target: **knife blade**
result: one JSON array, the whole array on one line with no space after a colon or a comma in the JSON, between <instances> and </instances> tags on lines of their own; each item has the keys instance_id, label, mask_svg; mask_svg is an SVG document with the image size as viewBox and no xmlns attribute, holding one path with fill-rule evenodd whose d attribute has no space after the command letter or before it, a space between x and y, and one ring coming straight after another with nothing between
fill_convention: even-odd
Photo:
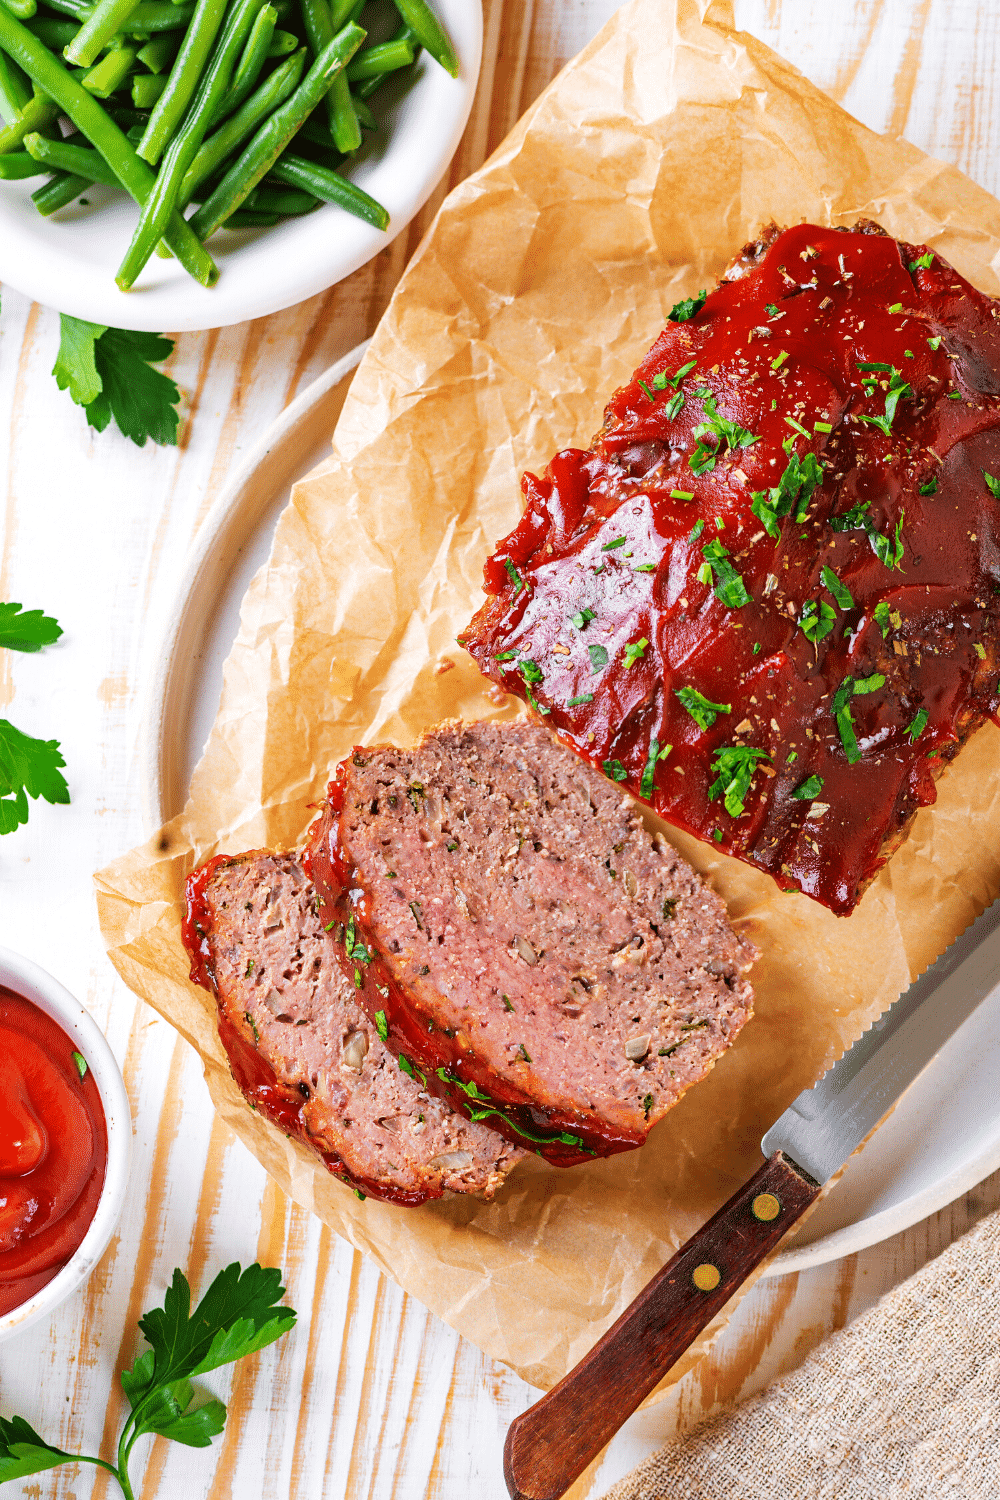
<instances>
[{"instance_id":1,"label":"knife blade","mask_svg":"<svg viewBox=\"0 0 1000 1500\"><path fill-rule=\"evenodd\" d=\"M765 1134L761 1142L765 1161L759 1170L663 1267L594 1347L560 1383L512 1423L504 1446L504 1471L511 1500L558 1500L717 1313L778 1245L835 1175L964 1022L1000 985L1000 899L986 909L814 1086L800 1094Z\"/></svg>"},{"instance_id":2,"label":"knife blade","mask_svg":"<svg viewBox=\"0 0 1000 1500\"><path fill-rule=\"evenodd\" d=\"M760 1145L765 1158L780 1150L820 1184L827 1182L845 1163L951 1037L1000 983L1000 901L995 902L925 971L814 1086L800 1094L765 1134Z\"/></svg>"}]
</instances>

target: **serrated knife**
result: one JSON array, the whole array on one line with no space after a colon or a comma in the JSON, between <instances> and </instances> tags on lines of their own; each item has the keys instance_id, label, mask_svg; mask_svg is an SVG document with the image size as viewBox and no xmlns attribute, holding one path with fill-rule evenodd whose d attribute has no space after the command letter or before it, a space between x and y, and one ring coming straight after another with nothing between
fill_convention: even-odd
<instances>
[{"instance_id":1,"label":"serrated knife","mask_svg":"<svg viewBox=\"0 0 1000 1500\"><path fill-rule=\"evenodd\" d=\"M545 1396L512 1423L504 1448L505 1475L511 1500L558 1500L724 1305L773 1250L956 1031L1000 985L1000 903L998 899L898 999L815 1086L803 1092L765 1133L761 1145L765 1160L759 1170L667 1263L579 1364Z\"/></svg>"}]
</instances>

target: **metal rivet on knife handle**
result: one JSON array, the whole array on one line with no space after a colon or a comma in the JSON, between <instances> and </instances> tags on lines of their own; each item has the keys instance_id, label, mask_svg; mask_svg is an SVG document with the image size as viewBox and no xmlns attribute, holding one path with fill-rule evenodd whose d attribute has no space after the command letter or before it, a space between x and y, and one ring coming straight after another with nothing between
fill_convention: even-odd
<instances>
[{"instance_id":1,"label":"metal rivet on knife handle","mask_svg":"<svg viewBox=\"0 0 1000 1500\"><path fill-rule=\"evenodd\" d=\"M704 1292L712 1291L719 1285L721 1278L721 1273L718 1267L710 1263L703 1263L696 1267L692 1274L692 1280L696 1288Z\"/></svg>"},{"instance_id":2,"label":"metal rivet on knife handle","mask_svg":"<svg viewBox=\"0 0 1000 1500\"><path fill-rule=\"evenodd\" d=\"M751 1206L751 1210L755 1218L763 1222L769 1222L775 1220L781 1212L781 1204L778 1198L770 1193L760 1193L754 1199Z\"/></svg>"}]
</instances>

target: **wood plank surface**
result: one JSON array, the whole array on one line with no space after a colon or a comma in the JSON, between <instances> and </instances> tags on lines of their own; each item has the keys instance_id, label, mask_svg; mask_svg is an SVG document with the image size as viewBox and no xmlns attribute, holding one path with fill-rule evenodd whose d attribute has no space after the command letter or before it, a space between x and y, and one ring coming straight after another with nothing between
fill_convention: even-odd
<instances>
[{"instance_id":1,"label":"wood plank surface","mask_svg":"<svg viewBox=\"0 0 1000 1500\"><path fill-rule=\"evenodd\" d=\"M21 1412L61 1447L110 1448L123 1412L115 1376L140 1347L134 1321L160 1297L174 1265L184 1265L197 1286L229 1260L261 1258L287 1268L290 1301L306 1314L293 1335L228 1376L205 1382L231 1404L228 1431L208 1452L148 1443L135 1470L144 1500L374 1500L503 1499L501 1451L507 1424L537 1393L463 1341L279 1192L213 1114L194 1053L117 981L100 945L89 875L143 836L137 755L144 715L144 688L189 543L233 464L304 385L370 333L446 190L480 164L542 88L616 8L615 0L485 0L485 60L473 115L447 178L409 229L368 266L325 294L266 320L180 338L169 369L186 393L184 432L178 449L136 448L113 432L96 436L49 376L58 343L58 316L4 287L0 325L0 470L5 476L0 596L56 613L67 633L58 646L35 658L0 657L0 712L32 735L61 738L74 799L69 809L34 805L28 827L0 843L0 941L38 960L84 1000L104 1028L124 1070L135 1120L135 1159L130 1196L119 1232L92 1282L52 1319L0 1348L0 1413ZM994 193L1000 183L1000 0L734 0L737 22L786 56L872 128L896 132L963 169ZM757 1284L712 1352L661 1404L636 1415L573 1491L574 1500L598 1496L647 1452L721 1405L759 1389L935 1254L1000 1199L999 1173L950 1208L878 1247L831 1265ZM105 1475L70 1470L8 1487L39 1500L112 1495Z\"/></svg>"}]
</instances>

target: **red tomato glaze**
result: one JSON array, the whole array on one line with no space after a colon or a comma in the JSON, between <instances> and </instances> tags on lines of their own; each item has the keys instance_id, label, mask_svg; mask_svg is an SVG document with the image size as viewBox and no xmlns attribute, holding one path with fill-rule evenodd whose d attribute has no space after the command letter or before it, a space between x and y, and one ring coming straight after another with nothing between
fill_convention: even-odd
<instances>
[{"instance_id":1,"label":"red tomato glaze","mask_svg":"<svg viewBox=\"0 0 1000 1500\"><path fill-rule=\"evenodd\" d=\"M31 1002L0 985L0 1317L26 1302L55 1277L79 1247L94 1217L103 1188L107 1163L107 1128L99 1090L89 1070L82 1081L74 1058L74 1044L61 1027Z\"/></svg>"},{"instance_id":2,"label":"red tomato glaze","mask_svg":"<svg viewBox=\"0 0 1000 1500\"><path fill-rule=\"evenodd\" d=\"M739 266L687 320L670 322L629 383L614 394L592 448L558 453L541 478L524 475L525 515L485 565L487 602L462 639L483 672L536 708L563 739L672 823L767 871L786 889L799 888L840 915L850 911L917 809L935 799L934 775L1000 703L1000 330L997 307L934 253L878 234L801 225L778 234L755 262Z\"/></svg>"}]
</instances>

